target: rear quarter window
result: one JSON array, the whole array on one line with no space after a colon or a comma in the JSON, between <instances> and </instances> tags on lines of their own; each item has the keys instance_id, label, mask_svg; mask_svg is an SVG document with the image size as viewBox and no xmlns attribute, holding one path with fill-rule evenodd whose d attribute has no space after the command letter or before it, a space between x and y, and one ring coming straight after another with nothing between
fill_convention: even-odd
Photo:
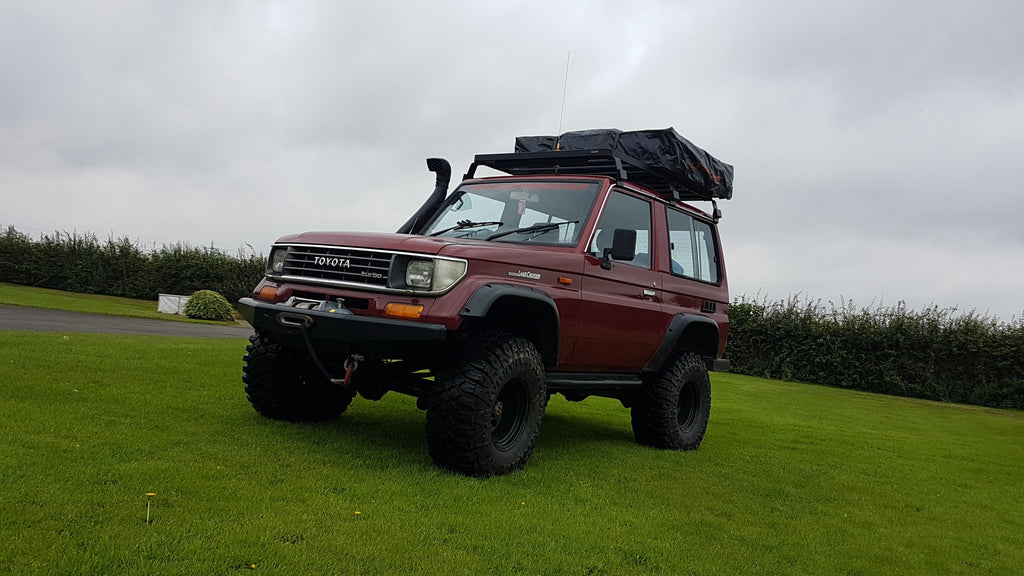
<instances>
[{"instance_id":1,"label":"rear quarter window","mask_svg":"<svg viewBox=\"0 0 1024 576\"><path fill-rule=\"evenodd\" d=\"M710 224L678 210L670 208L666 211L668 222L671 262L671 271L673 275L696 279L711 283L719 283L720 279L718 255L714 232Z\"/></svg>"}]
</instances>

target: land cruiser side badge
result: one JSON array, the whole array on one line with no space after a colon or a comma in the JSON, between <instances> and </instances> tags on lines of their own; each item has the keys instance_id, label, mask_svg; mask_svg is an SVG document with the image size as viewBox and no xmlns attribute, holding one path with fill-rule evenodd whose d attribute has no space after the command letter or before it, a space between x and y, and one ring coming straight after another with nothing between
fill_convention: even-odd
<instances>
[{"instance_id":1,"label":"land cruiser side badge","mask_svg":"<svg viewBox=\"0 0 1024 576\"><path fill-rule=\"evenodd\" d=\"M541 278L540 274L521 270L516 272L508 272L507 275L511 277L516 277L525 278L533 280L538 280Z\"/></svg>"}]
</instances>

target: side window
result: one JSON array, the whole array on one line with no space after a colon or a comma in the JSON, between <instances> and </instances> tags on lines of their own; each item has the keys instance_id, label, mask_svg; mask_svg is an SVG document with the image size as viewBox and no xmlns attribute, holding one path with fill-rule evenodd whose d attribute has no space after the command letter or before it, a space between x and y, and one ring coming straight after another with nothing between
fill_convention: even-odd
<instances>
[{"instance_id":1,"label":"side window","mask_svg":"<svg viewBox=\"0 0 1024 576\"><path fill-rule=\"evenodd\" d=\"M691 217L675 210L667 209L671 260L671 273L677 275L695 277L695 273L693 246L693 221Z\"/></svg>"},{"instance_id":2,"label":"side window","mask_svg":"<svg viewBox=\"0 0 1024 576\"><path fill-rule=\"evenodd\" d=\"M694 228L696 248L698 277L702 280L714 283L719 283L719 266L717 260L717 252L714 241L714 235L709 224L694 220Z\"/></svg>"},{"instance_id":3,"label":"side window","mask_svg":"<svg viewBox=\"0 0 1024 576\"><path fill-rule=\"evenodd\" d=\"M610 248L615 228L636 230L636 237L635 258L631 261L618 261L618 263L647 268L651 267L651 206L648 201L618 192L613 192L609 196L591 246L591 253L600 256L605 248Z\"/></svg>"},{"instance_id":4,"label":"side window","mask_svg":"<svg viewBox=\"0 0 1024 576\"><path fill-rule=\"evenodd\" d=\"M671 260L671 270L673 274L715 283L719 282L717 255L713 232L710 225L674 209L667 209Z\"/></svg>"}]
</instances>

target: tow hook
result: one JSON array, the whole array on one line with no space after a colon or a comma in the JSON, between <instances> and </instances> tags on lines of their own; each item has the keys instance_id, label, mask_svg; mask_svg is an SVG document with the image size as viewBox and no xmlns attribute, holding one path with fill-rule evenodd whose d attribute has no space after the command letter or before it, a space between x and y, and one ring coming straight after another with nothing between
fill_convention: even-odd
<instances>
[{"instance_id":1,"label":"tow hook","mask_svg":"<svg viewBox=\"0 0 1024 576\"><path fill-rule=\"evenodd\" d=\"M346 359L344 363L345 375L342 384L345 388L349 388L351 384L351 380L352 376L357 369L360 362L364 360L364 356L353 354Z\"/></svg>"}]
</instances>

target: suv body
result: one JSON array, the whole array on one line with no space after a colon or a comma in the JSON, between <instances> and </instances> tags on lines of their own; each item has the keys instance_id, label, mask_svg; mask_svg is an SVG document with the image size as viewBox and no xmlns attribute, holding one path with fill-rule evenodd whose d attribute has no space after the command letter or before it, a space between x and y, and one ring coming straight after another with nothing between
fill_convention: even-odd
<instances>
[{"instance_id":1,"label":"suv body","mask_svg":"<svg viewBox=\"0 0 1024 576\"><path fill-rule=\"evenodd\" d=\"M296 421L336 418L357 394L375 401L391 390L413 395L427 412L427 442L432 457L441 467L472 476L503 474L521 468L531 454L548 397L557 392L574 401L593 395L616 398L632 410L633 431L639 443L670 449L696 449L704 436L710 409L709 368L726 368L728 288L717 223L717 204L709 214L681 200L731 198L732 168L704 154L700 169L691 163L686 180L630 155L615 130L615 147L563 147L575 134L592 143L594 132L562 134L549 149L502 154L478 155L461 184L447 195L450 168L445 160L428 159L428 167L438 175L434 193L397 234L312 232L280 238L271 249L266 276L238 308L255 330L246 353L243 378L250 403L265 417ZM478 165L489 166L507 175L476 178ZM711 185L694 186L694 174ZM670 129L668 137L691 145Z\"/></svg>"}]
</instances>

